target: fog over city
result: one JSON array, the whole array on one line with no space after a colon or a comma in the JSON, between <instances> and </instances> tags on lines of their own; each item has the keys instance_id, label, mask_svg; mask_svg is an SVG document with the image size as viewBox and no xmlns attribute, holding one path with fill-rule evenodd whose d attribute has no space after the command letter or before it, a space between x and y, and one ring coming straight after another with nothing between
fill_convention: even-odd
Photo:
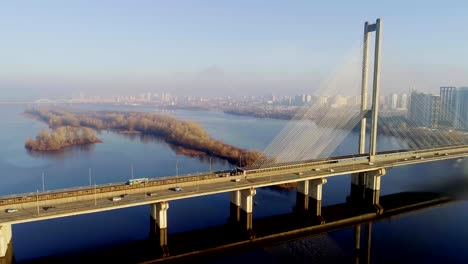
<instances>
[{"instance_id":1,"label":"fog over city","mask_svg":"<svg viewBox=\"0 0 468 264\"><path fill-rule=\"evenodd\" d=\"M169 92L176 95L225 96L276 94L280 95L313 94L330 80L341 74L342 86L359 85L363 22L378 16L385 19L382 52L382 94L407 93L412 90L436 93L441 86L466 86L468 82L468 54L465 47L468 39L467 18L462 7L463 1L454 1L418 4L414 2L398 1L374 6L367 1L358 3L323 3L319 5L308 1L297 1L286 6L277 1L258 2L240 1L233 3L187 1L183 5L170 2L141 1L137 4L124 1L102 1L97 2L79 1L31 1L0 2L0 14L3 19L0 70L0 100L26 100L51 97L68 98L80 93L91 95L127 95L145 92ZM451 15L438 16L442 13Z\"/></svg>"}]
</instances>

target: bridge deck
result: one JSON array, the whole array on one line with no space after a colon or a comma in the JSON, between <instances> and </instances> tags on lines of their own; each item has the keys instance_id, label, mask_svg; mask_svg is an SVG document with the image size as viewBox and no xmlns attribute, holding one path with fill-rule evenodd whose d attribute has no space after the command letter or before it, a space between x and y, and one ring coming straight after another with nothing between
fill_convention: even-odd
<instances>
[{"instance_id":1,"label":"bridge deck","mask_svg":"<svg viewBox=\"0 0 468 264\"><path fill-rule=\"evenodd\" d=\"M84 187L71 190L59 190L45 193L12 195L0 197L0 223L20 223L102 211L154 203L227 192L243 189L270 186L308 180L376 170L382 168L390 168L394 167L448 159L468 157L468 146L457 146L459 147L432 149L433 150L398 152L391 154L379 154L373 164L369 165L368 161L360 159L352 161L348 158L346 162L329 163L319 171L310 170L315 166L313 162L299 166L280 168L266 172L252 173L245 175L238 175L226 177L219 177L211 173L215 177L206 177L211 174L191 175L189 181L182 177L178 177L179 181L165 183L155 179L147 184L127 185L121 183L102 185L96 188ZM120 201L112 201L112 197L125 195ZM6 208L14 208L19 210L13 213L6 212ZM183 190L177 192L171 189L179 185ZM67 194L67 196L57 196L60 194ZM83 194L83 190L87 190L87 194ZM103 191L106 187L110 191ZM148 197L148 193L155 194ZM52 194L56 194L55 199ZM98 193L99 188L102 192ZM238 183L235 179L239 179Z\"/></svg>"}]
</instances>

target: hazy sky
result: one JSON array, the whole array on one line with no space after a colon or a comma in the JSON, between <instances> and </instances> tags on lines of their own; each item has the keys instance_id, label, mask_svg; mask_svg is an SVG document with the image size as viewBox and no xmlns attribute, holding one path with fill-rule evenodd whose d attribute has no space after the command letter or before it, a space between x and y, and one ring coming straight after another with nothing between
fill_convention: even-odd
<instances>
[{"instance_id":1,"label":"hazy sky","mask_svg":"<svg viewBox=\"0 0 468 264\"><path fill-rule=\"evenodd\" d=\"M169 91L174 93L203 94L292 94L312 91L321 85L326 78L331 79L345 61L353 61L350 71L358 73L364 20L373 21L379 17L383 18L382 73L382 93L412 89L436 91L440 85L468 86L468 1L415 1L403 0L381 1L273 1L169 0L165 1L149 0L66 0L0 1L0 99L29 97L65 96L82 91L89 94L137 93L141 91Z\"/></svg>"}]
</instances>

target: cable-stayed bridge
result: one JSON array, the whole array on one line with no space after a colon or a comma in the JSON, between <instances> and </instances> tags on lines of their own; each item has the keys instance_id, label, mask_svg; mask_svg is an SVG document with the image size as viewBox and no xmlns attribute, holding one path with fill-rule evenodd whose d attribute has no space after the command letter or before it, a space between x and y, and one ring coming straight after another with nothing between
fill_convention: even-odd
<instances>
[{"instance_id":1,"label":"cable-stayed bridge","mask_svg":"<svg viewBox=\"0 0 468 264\"><path fill-rule=\"evenodd\" d=\"M162 248L167 245L167 215L170 201L227 192L231 193L231 207L236 219L244 225L247 230L252 229L253 198L257 188L282 184L296 184L299 197L303 197L300 207L313 213L321 223L325 221L321 216L322 186L331 177L351 174L351 199L371 204L379 214L384 210L379 204L380 177L384 176L387 170L393 167L468 157L468 144L465 134L451 130L420 128L415 125L420 122L416 119L409 120L398 117L379 118L380 62L382 20L378 19L375 24L365 23L360 95L361 95L361 108L345 110L326 109L319 103L311 105L298 112L294 122L290 122L269 145L265 151L269 158L256 161L253 165L240 167L230 170L154 179L141 179L127 182L79 187L71 189L12 195L0 197L0 257L4 256L11 240L11 225L21 223L102 211L149 204L151 213ZM356 154L343 156L334 156L333 152L355 127L359 128L359 146ZM370 32L375 32L375 48L372 92L368 93L368 40ZM388 134L400 139L401 150L378 150L377 140L378 134ZM328 93L340 85L330 85L321 92ZM457 123L466 123L466 120L459 119ZM367 105L371 96L371 108ZM426 108L423 101L421 108Z\"/></svg>"}]
</instances>

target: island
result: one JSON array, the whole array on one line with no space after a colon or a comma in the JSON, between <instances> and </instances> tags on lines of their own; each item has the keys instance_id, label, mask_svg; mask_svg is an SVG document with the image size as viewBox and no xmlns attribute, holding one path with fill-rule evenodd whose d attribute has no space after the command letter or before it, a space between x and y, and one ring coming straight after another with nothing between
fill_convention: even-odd
<instances>
[{"instance_id":1,"label":"island","mask_svg":"<svg viewBox=\"0 0 468 264\"><path fill-rule=\"evenodd\" d=\"M37 135L35 139L28 138L25 143L25 147L30 150L43 151L56 151L69 146L76 145L81 145L97 143L103 142L98 138L96 137L93 129L84 127L60 126L51 131L43 130Z\"/></svg>"},{"instance_id":2,"label":"island","mask_svg":"<svg viewBox=\"0 0 468 264\"><path fill-rule=\"evenodd\" d=\"M160 138L166 142L178 147L182 153L199 153L219 158L224 159L233 164L240 166L247 166L251 165L256 161L267 159L266 155L259 151L243 149L225 143L212 137L205 131L201 125L195 122L179 120L171 116L153 113L143 112L134 112L100 111L94 112L66 109L44 108L35 108L24 111L27 115L47 123L50 128L57 129L64 126L80 129L110 130L126 134L139 133L145 135L151 135ZM30 145L40 145L38 139L34 140L28 140ZM41 150L50 150L47 148L41 148Z\"/></svg>"}]
</instances>

